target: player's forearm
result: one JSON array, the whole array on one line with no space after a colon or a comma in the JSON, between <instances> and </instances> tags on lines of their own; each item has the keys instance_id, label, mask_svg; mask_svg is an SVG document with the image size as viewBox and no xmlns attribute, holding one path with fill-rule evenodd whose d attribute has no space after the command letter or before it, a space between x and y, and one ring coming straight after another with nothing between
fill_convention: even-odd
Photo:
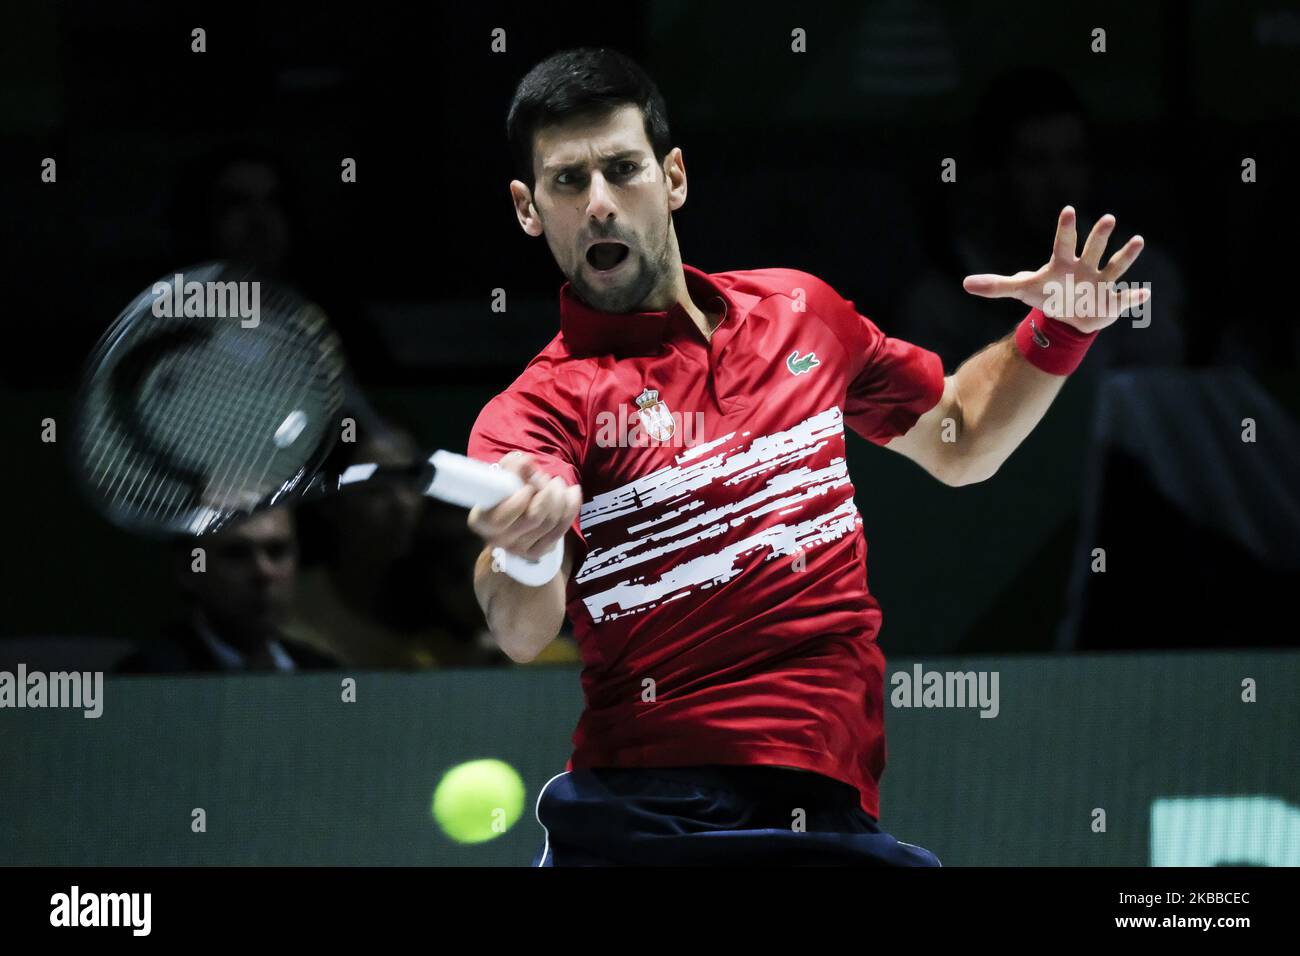
<instances>
[{"instance_id":1,"label":"player's forearm","mask_svg":"<svg viewBox=\"0 0 1300 956\"><path fill-rule=\"evenodd\" d=\"M474 590L490 631L505 654L518 663L532 661L558 634L564 622L565 588L569 563L567 554L563 569L548 583L537 588L524 585L505 574L492 569L492 550L489 546L479 555L474 572Z\"/></svg>"},{"instance_id":2,"label":"player's forearm","mask_svg":"<svg viewBox=\"0 0 1300 956\"><path fill-rule=\"evenodd\" d=\"M972 356L953 375L957 416L957 439L951 444L950 483L965 484L984 480L992 476L1040 421L1065 381L1065 376L1050 374L1031 365L1018 350L1013 336L1007 336Z\"/></svg>"}]
</instances>

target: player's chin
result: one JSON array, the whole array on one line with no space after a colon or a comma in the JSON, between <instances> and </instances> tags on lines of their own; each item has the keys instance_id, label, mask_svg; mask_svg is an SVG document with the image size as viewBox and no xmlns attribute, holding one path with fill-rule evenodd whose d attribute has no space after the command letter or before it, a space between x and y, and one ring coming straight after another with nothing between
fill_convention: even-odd
<instances>
[{"instance_id":1,"label":"player's chin","mask_svg":"<svg viewBox=\"0 0 1300 956\"><path fill-rule=\"evenodd\" d=\"M609 312L625 312L635 307L644 294L641 263L630 256L615 269L600 271L583 262L573 280L574 285L588 304L598 309Z\"/></svg>"}]
</instances>

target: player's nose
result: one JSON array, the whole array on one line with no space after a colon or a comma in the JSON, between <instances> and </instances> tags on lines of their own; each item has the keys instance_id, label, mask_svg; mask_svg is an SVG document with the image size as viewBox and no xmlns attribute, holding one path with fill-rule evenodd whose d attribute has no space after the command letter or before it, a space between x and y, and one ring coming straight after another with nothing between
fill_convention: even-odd
<instances>
[{"instance_id":1,"label":"player's nose","mask_svg":"<svg viewBox=\"0 0 1300 956\"><path fill-rule=\"evenodd\" d=\"M588 194L588 206L587 210L589 217L603 224L614 217L616 210L613 193L611 188L603 176L598 173L592 176Z\"/></svg>"}]
</instances>

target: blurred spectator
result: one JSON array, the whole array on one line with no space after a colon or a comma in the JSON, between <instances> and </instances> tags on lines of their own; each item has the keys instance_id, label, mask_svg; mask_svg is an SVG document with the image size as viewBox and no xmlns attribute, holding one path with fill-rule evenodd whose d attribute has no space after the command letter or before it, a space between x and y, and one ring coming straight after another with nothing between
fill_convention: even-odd
<instances>
[{"instance_id":1,"label":"blurred spectator","mask_svg":"<svg viewBox=\"0 0 1300 956\"><path fill-rule=\"evenodd\" d=\"M936 265L916 284L904 301L899 328L886 331L937 351L949 371L989 343L1009 333L1025 310L1018 304L1007 307L966 294L961 283L966 275L980 273L1011 274L1040 267L1049 258L1057 218L1064 205L1076 206L1079 249L1096 220L1105 212L1115 213L1119 224L1105 255L1110 256L1137 228L1104 190L1094 196L1095 166L1090 123L1082 104L1066 82L1054 73L1037 69L1016 71L996 81L983 99L974 117L975 162L959 163L958 185L951 187L959 198L935 250ZM1098 337L1080 373L1094 373L1107 366L1181 363L1184 356L1184 291L1178 268L1160 249L1160 237L1148 235L1142 255L1123 280L1151 282L1151 325L1133 329L1130 318L1121 318Z\"/></svg>"},{"instance_id":2,"label":"blurred spectator","mask_svg":"<svg viewBox=\"0 0 1300 956\"><path fill-rule=\"evenodd\" d=\"M171 548L172 574L184 600L184 616L167 629L164 637L130 655L118 667L128 673L287 671L333 667L337 663L329 656L304 645L296 628L290 622L298 571L298 551L293 514L288 509L278 508L236 521L208 537L179 539Z\"/></svg>"},{"instance_id":3,"label":"blurred spectator","mask_svg":"<svg viewBox=\"0 0 1300 956\"><path fill-rule=\"evenodd\" d=\"M355 667L416 669L452 666L500 666L510 663L490 637L473 593L472 570L480 545L465 524L465 511L426 499L417 489L395 483L367 482L319 502L311 508L311 548L321 559L303 572L300 613L317 648ZM362 439L348 455L350 461L405 467L421 457L415 442L405 431L390 429ZM576 646L562 639L545 662L577 660Z\"/></svg>"},{"instance_id":4,"label":"blurred spectator","mask_svg":"<svg viewBox=\"0 0 1300 956\"><path fill-rule=\"evenodd\" d=\"M389 369L393 362L378 332L362 318L360 305L348 282L351 270L331 270L325 250L307 248L302 237L311 231L303 221L302 206L286 167L274 153L256 145L236 141L201 158L180 179L172 212L174 229L185 264L216 259L246 264L262 277L284 282L318 304L328 314L348 356L348 374L344 377L346 410L369 431L387 428L362 391L353 373L372 378Z\"/></svg>"},{"instance_id":5,"label":"blurred spectator","mask_svg":"<svg viewBox=\"0 0 1300 956\"><path fill-rule=\"evenodd\" d=\"M505 665L509 661L490 640L468 577L475 552L467 556L467 539L472 541L462 509L446 509L407 485L377 482L358 485L314 504L306 518L309 555L315 559L304 572L300 613L317 648L352 666L416 670L428 667ZM414 440L401 429L388 429L367 435L347 450L348 463L374 462L388 466L407 466L421 457Z\"/></svg>"},{"instance_id":6,"label":"blurred spectator","mask_svg":"<svg viewBox=\"0 0 1300 956\"><path fill-rule=\"evenodd\" d=\"M288 279L296 266L293 257L299 206L292 196L283 164L270 152L249 144L230 144L202 157L181 176L173 209L173 219L181 254L188 258L229 260L246 264L268 278Z\"/></svg>"},{"instance_id":7,"label":"blurred spectator","mask_svg":"<svg viewBox=\"0 0 1300 956\"><path fill-rule=\"evenodd\" d=\"M490 648L493 658L509 664L488 629L473 590L473 569L484 544L467 527L465 510L430 500L424 514L424 521L410 565L416 578L411 583L415 593L421 593L421 583L438 609L441 621L451 633L460 635L462 640L471 638L477 646ZM552 664L577 664L581 659L576 642L568 632L566 623L566 630L525 666Z\"/></svg>"}]
</instances>

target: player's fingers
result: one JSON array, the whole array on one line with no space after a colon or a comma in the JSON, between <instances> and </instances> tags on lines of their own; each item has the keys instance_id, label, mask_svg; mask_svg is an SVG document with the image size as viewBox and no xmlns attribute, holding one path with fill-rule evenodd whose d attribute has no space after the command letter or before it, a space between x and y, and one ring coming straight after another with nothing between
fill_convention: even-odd
<instances>
[{"instance_id":1,"label":"player's fingers","mask_svg":"<svg viewBox=\"0 0 1300 956\"><path fill-rule=\"evenodd\" d=\"M515 553L523 553L532 543L541 532L545 525L544 520L539 517L526 513L522 515L497 537L495 544Z\"/></svg>"},{"instance_id":2,"label":"player's fingers","mask_svg":"<svg viewBox=\"0 0 1300 956\"><path fill-rule=\"evenodd\" d=\"M577 485L572 485L567 488L565 492L566 516L566 525L571 524L578 516L580 512L583 500L581 487Z\"/></svg>"},{"instance_id":3,"label":"player's fingers","mask_svg":"<svg viewBox=\"0 0 1300 956\"><path fill-rule=\"evenodd\" d=\"M1116 218L1110 214L1105 214L1092 228L1085 243L1080 260L1094 269L1100 270L1100 260L1109 239L1116 225Z\"/></svg>"},{"instance_id":4,"label":"player's fingers","mask_svg":"<svg viewBox=\"0 0 1300 956\"><path fill-rule=\"evenodd\" d=\"M1053 257L1062 261L1073 261L1077 245L1076 220L1076 214L1073 206L1065 206L1059 215L1053 250Z\"/></svg>"},{"instance_id":5,"label":"player's fingers","mask_svg":"<svg viewBox=\"0 0 1300 956\"><path fill-rule=\"evenodd\" d=\"M567 484L561 477L551 478L543 490L538 493L530 506L529 513L538 523L534 531L519 538L516 545L525 557L534 558L540 557L563 534L571 520L567 517L568 509L566 501Z\"/></svg>"},{"instance_id":6,"label":"player's fingers","mask_svg":"<svg viewBox=\"0 0 1300 956\"><path fill-rule=\"evenodd\" d=\"M574 523L581 509L582 499L581 487L575 485L562 487L559 516L553 529L540 537L530 550L529 557L540 558L549 552L556 542L563 538Z\"/></svg>"},{"instance_id":7,"label":"player's fingers","mask_svg":"<svg viewBox=\"0 0 1300 956\"><path fill-rule=\"evenodd\" d=\"M1012 277L993 274L977 274L968 276L963 281L963 289L969 293L986 298L995 298L1014 297L1019 287L1017 280Z\"/></svg>"},{"instance_id":8,"label":"player's fingers","mask_svg":"<svg viewBox=\"0 0 1300 956\"><path fill-rule=\"evenodd\" d=\"M1121 293L1118 298L1118 312L1122 313L1147 301L1150 297L1150 289L1144 286L1132 289L1128 289Z\"/></svg>"},{"instance_id":9,"label":"player's fingers","mask_svg":"<svg viewBox=\"0 0 1300 956\"><path fill-rule=\"evenodd\" d=\"M1144 239L1139 235L1135 235L1111 257L1102 273L1102 278L1107 281L1118 281L1127 271L1140 254L1144 246Z\"/></svg>"},{"instance_id":10,"label":"player's fingers","mask_svg":"<svg viewBox=\"0 0 1300 956\"><path fill-rule=\"evenodd\" d=\"M523 513L532 497L532 488L521 488L514 493L491 506L475 505L469 511L469 516L465 520L472 532L481 537L491 537L510 524L508 517L512 512Z\"/></svg>"},{"instance_id":11,"label":"player's fingers","mask_svg":"<svg viewBox=\"0 0 1300 956\"><path fill-rule=\"evenodd\" d=\"M550 552L557 542L563 538L569 529L568 525L558 524L543 536L539 538L524 552L524 556L534 560L540 559Z\"/></svg>"},{"instance_id":12,"label":"player's fingers","mask_svg":"<svg viewBox=\"0 0 1300 956\"><path fill-rule=\"evenodd\" d=\"M536 544L522 553L524 557L530 560L540 560L548 554L554 546L555 542L561 538L567 529L559 529L544 540L539 540Z\"/></svg>"},{"instance_id":13,"label":"player's fingers","mask_svg":"<svg viewBox=\"0 0 1300 956\"><path fill-rule=\"evenodd\" d=\"M525 555L536 547L537 541L552 530L556 524L557 502L562 500L563 478L547 479L541 490L535 490L527 509L499 536L498 545L514 553Z\"/></svg>"},{"instance_id":14,"label":"player's fingers","mask_svg":"<svg viewBox=\"0 0 1300 956\"><path fill-rule=\"evenodd\" d=\"M512 529L513 525L524 515L537 491L530 485L526 485L491 508L476 506L469 511L468 525L476 534L490 542Z\"/></svg>"},{"instance_id":15,"label":"player's fingers","mask_svg":"<svg viewBox=\"0 0 1300 956\"><path fill-rule=\"evenodd\" d=\"M531 455L520 451L511 451L502 457L497 463L499 467L516 475L521 481L528 483L532 477L537 471L537 467Z\"/></svg>"}]
</instances>

